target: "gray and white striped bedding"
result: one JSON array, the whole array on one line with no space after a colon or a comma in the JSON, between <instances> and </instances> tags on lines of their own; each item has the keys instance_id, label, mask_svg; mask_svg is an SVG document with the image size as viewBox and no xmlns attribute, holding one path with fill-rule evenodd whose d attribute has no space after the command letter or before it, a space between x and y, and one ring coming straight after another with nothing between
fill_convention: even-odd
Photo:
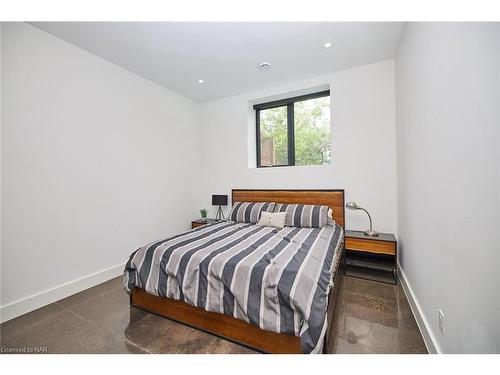
<instances>
[{"instance_id":1,"label":"gray and white striped bedding","mask_svg":"<svg viewBox=\"0 0 500 375\"><path fill-rule=\"evenodd\" d=\"M129 294L134 287L142 288L149 294L182 300L190 304L207 310L226 314L256 325L265 330L299 336L304 353L316 353L321 352L327 324L326 311L333 274L340 253L339 248L343 235L341 227L328 225L322 228L309 228L287 227L280 229L230 221L211 224L159 241L151 243L135 251L130 257L124 273L125 288Z\"/></svg>"}]
</instances>

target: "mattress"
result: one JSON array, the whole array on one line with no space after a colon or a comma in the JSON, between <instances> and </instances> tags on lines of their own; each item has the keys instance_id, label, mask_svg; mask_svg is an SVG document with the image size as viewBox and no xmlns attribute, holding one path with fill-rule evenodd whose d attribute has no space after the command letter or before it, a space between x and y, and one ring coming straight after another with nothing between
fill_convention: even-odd
<instances>
[{"instance_id":1,"label":"mattress","mask_svg":"<svg viewBox=\"0 0 500 375\"><path fill-rule=\"evenodd\" d=\"M339 248L343 238L342 228L337 225L328 225L322 228L309 228L287 227L280 229L228 221L208 225L145 245L131 254L124 273L124 285L128 294L136 286L153 295L177 299L206 310L229 315L273 332L299 336L303 352L308 353L321 352L327 325L328 294L334 277L333 273L339 260Z\"/></svg>"}]
</instances>

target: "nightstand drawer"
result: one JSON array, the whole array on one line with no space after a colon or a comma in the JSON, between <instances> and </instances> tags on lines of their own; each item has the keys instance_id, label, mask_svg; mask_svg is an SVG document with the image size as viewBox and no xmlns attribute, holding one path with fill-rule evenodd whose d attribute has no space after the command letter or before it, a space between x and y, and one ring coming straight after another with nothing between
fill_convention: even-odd
<instances>
[{"instance_id":1,"label":"nightstand drawer","mask_svg":"<svg viewBox=\"0 0 500 375\"><path fill-rule=\"evenodd\" d=\"M367 240L363 239L345 237L345 249L352 250L381 254L396 255L396 242L381 241L372 239Z\"/></svg>"}]
</instances>

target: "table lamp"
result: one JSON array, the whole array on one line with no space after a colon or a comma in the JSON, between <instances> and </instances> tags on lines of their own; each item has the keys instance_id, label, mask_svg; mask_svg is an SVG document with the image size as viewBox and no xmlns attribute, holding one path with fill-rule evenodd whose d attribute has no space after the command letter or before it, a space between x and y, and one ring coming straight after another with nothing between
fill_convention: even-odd
<instances>
[{"instance_id":1,"label":"table lamp","mask_svg":"<svg viewBox=\"0 0 500 375\"><path fill-rule=\"evenodd\" d=\"M220 206L218 208L217 214L215 219L217 220L221 220L225 219L225 217L222 209L221 206L227 206L228 200L228 196L226 195L212 195L212 205L216 206Z\"/></svg>"},{"instance_id":2,"label":"table lamp","mask_svg":"<svg viewBox=\"0 0 500 375\"><path fill-rule=\"evenodd\" d=\"M365 231L364 230L364 234L371 237L375 237L379 235L379 233L373 230L372 227L372 220L370 215L367 210L359 206L356 202L351 201L346 203L346 208L354 210L361 210L365 211L369 218L370 225L370 229Z\"/></svg>"}]
</instances>

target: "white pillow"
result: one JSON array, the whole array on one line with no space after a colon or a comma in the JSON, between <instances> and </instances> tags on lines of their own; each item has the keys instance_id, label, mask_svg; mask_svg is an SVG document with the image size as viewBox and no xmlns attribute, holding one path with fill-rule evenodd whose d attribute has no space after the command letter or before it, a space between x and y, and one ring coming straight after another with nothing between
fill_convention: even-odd
<instances>
[{"instance_id":1,"label":"white pillow","mask_svg":"<svg viewBox=\"0 0 500 375\"><path fill-rule=\"evenodd\" d=\"M255 225L280 228L280 229L284 228L286 216L286 212L279 212L275 213L267 212L262 212L259 220L257 224Z\"/></svg>"},{"instance_id":2,"label":"white pillow","mask_svg":"<svg viewBox=\"0 0 500 375\"><path fill-rule=\"evenodd\" d=\"M333 210L330 208L329 207L328 214L327 224L333 226L335 225L335 222L333 218Z\"/></svg>"}]
</instances>

